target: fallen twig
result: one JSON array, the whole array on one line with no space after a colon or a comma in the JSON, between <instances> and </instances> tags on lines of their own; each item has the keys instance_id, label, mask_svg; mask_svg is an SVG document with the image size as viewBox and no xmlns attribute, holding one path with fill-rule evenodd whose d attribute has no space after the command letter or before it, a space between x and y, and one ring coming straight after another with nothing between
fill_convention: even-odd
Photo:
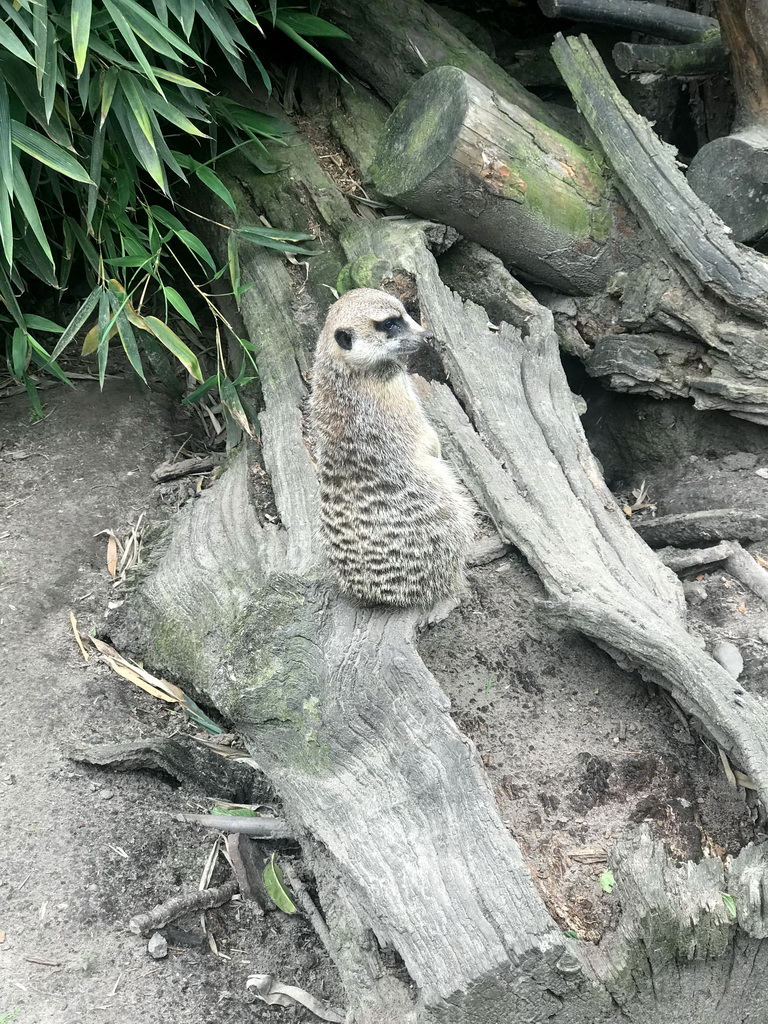
<instances>
[{"instance_id":1,"label":"fallen twig","mask_svg":"<svg viewBox=\"0 0 768 1024\"><path fill-rule=\"evenodd\" d=\"M174 816L176 820L191 823L199 824L209 828L217 829L232 833L240 833L248 835L254 838L269 839L290 839L295 838L295 834L283 820L278 818L258 817L246 817L210 814L210 815L180 813Z\"/></svg>"},{"instance_id":2,"label":"fallen twig","mask_svg":"<svg viewBox=\"0 0 768 1024\"><path fill-rule=\"evenodd\" d=\"M295 897L303 912L312 925L318 937L330 955L334 959L334 950L328 927L325 921L300 878L298 874L288 862L283 862L281 866L284 877L288 882Z\"/></svg>"},{"instance_id":3,"label":"fallen twig","mask_svg":"<svg viewBox=\"0 0 768 1024\"><path fill-rule=\"evenodd\" d=\"M729 545L730 553L725 562L725 570L747 587L768 606L768 572L758 564L754 557L737 542Z\"/></svg>"},{"instance_id":4,"label":"fallen twig","mask_svg":"<svg viewBox=\"0 0 768 1024\"><path fill-rule=\"evenodd\" d=\"M160 483L190 475L211 472L219 462L214 455L192 457L178 462L161 464L152 472L151 477L156 483Z\"/></svg>"},{"instance_id":5,"label":"fallen twig","mask_svg":"<svg viewBox=\"0 0 768 1024\"><path fill-rule=\"evenodd\" d=\"M176 896L157 906L150 912L133 917L129 922L129 928L132 933L146 937L152 932L164 927L169 923L188 913L200 910L205 910L220 906L229 901L238 892L238 884L235 879L231 879L217 888L201 890Z\"/></svg>"}]
</instances>

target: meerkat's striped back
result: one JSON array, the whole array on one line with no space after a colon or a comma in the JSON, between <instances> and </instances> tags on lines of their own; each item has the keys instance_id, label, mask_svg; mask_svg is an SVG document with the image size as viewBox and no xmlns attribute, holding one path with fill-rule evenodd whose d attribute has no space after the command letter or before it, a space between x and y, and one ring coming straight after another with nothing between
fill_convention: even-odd
<instances>
[{"instance_id":1,"label":"meerkat's striped back","mask_svg":"<svg viewBox=\"0 0 768 1024\"><path fill-rule=\"evenodd\" d=\"M312 424L315 437L320 493L320 512L328 559L343 591L366 604L431 605L463 588L466 552L474 531L473 507L447 464L440 458L438 439L424 414L401 360L425 332L409 317L400 303L389 294L362 288L346 294L330 311L318 348L313 375Z\"/></svg>"}]
</instances>

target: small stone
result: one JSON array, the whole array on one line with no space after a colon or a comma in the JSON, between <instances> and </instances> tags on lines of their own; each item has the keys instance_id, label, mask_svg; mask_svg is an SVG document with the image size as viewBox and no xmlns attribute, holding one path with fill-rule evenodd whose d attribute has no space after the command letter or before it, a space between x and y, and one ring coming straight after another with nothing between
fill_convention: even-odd
<instances>
[{"instance_id":1,"label":"small stone","mask_svg":"<svg viewBox=\"0 0 768 1024\"><path fill-rule=\"evenodd\" d=\"M731 675L737 680L744 668L744 664L742 656L738 648L733 644L727 641L723 641L716 644L712 652L713 658Z\"/></svg>"},{"instance_id":2,"label":"small stone","mask_svg":"<svg viewBox=\"0 0 768 1024\"><path fill-rule=\"evenodd\" d=\"M690 581L683 584L683 588L686 600L691 604L695 606L701 605L707 600L708 594L706 587L702 582L696 581Z\"/></svg>"},{"instance_id":3,"label":"small stone","mask_svg":"<svg viewBox=\"0 0 768 1024\"><path fill-rule=\"evenodd\" d=\"M104 800L109 800L113 798L115 794L113 790L107 789L103 789L99 791L99 797Z\"/></svg>"},{"instance_id":4,"label":"small stone","mask_svg":"<svg viewBox=\"0 0 768 1024\"><path fill-rule=\"evenodd\" d=\"M746 470L753 469L757 463L758 458L755 454L747 452L738 452L724 456L721 463L724 469L731 471Z\"/></svg>"},{"instance_id":5,"label":"small stone","mask_svg":"<svg viewBox=\"0 0 768 1024\"><path fill-rule=\"evenodd\" d=\"M153 934L148 943L147 948L148 953L155 959L161 959L166 957L168 953L168 947L167 940L158 932Z\"/></svg>"},{"instance_id":6,"label":"small stone","mask_svg":"<svg viewBox=\"0 0 768 1024\"><path fill-rule=\"evenodd\" d=\"M768 479L768 468L761 467L755 470L755 474L764 479Z\"/></svg>"}]
</instances>

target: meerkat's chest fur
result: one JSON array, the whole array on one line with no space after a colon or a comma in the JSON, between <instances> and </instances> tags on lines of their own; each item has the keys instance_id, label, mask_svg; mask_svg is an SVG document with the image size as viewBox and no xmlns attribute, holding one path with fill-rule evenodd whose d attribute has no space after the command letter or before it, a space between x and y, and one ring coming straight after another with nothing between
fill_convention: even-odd
<instances>
[{"instance_id":1,"label":"meerkat's chest fur","mask_svg":"<svg viewBox=\"0 0 768 1024\"><path fill-rule=\"evenodd\" d=\"M390 366L380 374L353 374L333 360L318 360L313 379L312 420L316 438L321 520L329 562L343 591L365 603L428 606L462 588L465 555L473 530L473 509L447 464L441 460L438 438L422 410L410 378L400 366Z\"/></svg>"}]
</instances>

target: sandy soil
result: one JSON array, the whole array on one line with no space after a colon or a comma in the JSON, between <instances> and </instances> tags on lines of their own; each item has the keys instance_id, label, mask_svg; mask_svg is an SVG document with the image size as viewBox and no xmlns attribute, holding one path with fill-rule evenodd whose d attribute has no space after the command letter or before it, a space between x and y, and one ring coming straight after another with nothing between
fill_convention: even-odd
<instances>
[{"instance_id":1,"label":"sandy soil","mask_svg":"<svg viewBox=\"0 0 768 1024\"><path fill-rule=\"evenodd\" d=\"M169 813L209 810L207 796L188 784L176 789L147 773L117 774L80 765L67 758L74 747L174 732L179 718L101 665L83 662L73 638L68 615L73 610L84 634L104 628L107 603L119 598L106 573L106 540L94 536L104 528L125 533L144 511L154 521L165 516L149 474L163 460L173 456L190 432L188 422L174 419L166 399L139 394L130 383L111 382L102 397L92 384L46 392L46 420L30 425L25 397L0 402L0 477L3 481L0 520L0 933L0 1022L9 1024L130 1024L317 1020L304 1010L268 1009L243 988L249 973L267 973L319 996L335 994L332 967L303 920L271 914L264 920L247 904L234 904L207 914L225 960L204 948L198 914L179 923L166 960L151 960L144 941L128 932L129 918L182 891L194 890L215 836L170 821ZM230 877L228 866L221 865L219 878Z\"/></svg>"},{"instance_id":2,"label":"sandy soil","mask_svg":"<svg viewBox=\"0 0 768 1024\"><path fill-rule=\"evenodd\" d=\"M72 638L68 613L74 610L83 632L108 630L107 603L120 599L106 572L104 529L127 530L143 512L153 522L168 516L149 473L178 450L190 429L163 398L139 394L125 382L112 382L103 398L91 385L47 392L47 420L29 425L24 397L0 402L0 471L4 488L0 530L0 978L1 1024L129 1024L159 1021L314 1021L304 1010L266 1009L243 989L248 973L268 973L332 1000L340 997L332 964L302 919L258 914L252 905L234 902L207 917L224 959L203 946L198 915L179 923L167 959L154 961L126 925L131 916L196 885L214 837L170 821L170 813L208 809L208 795L188 783L177 788L152 773L117 774L84 766L68 758L74 747L174 733L179 718L93 660L85 666ZM451 698L457 722L477 744L505 820L523 849L549 909L564 929L596 942L620 911L620 892L604 893L598 880L614 840L645 820L679 857L734 853L746 842L765 838L743 793L729 789L715 748L703 741L659 689L620 669L606 654L574 633L553 634L534 609L541 585L516 554L471 574L471 596L450 618L422 635L419 650ZM616 491L628 494L643 481L660 513L729 505L765 508L768 482L755 471L768 465L768 433L723 416L697 414L685 405L593 394L587 419L591 440ZM757 599L718 572L696 581L690 624L708 646L723 638L739 645L745 661L744 686L768 694L768 615Z\"/></svg>"}]
</instances>

